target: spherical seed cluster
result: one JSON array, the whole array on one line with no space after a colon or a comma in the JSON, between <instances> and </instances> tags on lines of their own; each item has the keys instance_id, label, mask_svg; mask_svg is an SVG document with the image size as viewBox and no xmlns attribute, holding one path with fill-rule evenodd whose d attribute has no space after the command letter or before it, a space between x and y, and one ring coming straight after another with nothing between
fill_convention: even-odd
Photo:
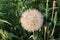
<instances>
[{"instance_id":1,"label":"spherical seed cluster","mask_svg":"<svg viewBox=\"0 0 60 40\"><path fill-rule=\"evenodd\" d=\"M40 29L43 23L43 16L42 15L38 10L34 9L31 9L24 11L22 14L20 21L22 25L23 28L29 32L33 32Z\"/></svg>"}]
</instances>

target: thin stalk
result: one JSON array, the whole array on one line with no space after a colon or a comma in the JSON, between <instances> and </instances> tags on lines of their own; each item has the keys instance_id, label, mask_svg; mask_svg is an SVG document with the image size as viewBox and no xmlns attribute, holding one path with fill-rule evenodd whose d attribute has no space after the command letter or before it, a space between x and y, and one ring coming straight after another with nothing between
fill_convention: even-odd
<instances>
[{"instance_id":1,"label":"thin stalk","mask_svg":"<svg viewBox=\"0 0 60 40\"><path fill-rule=\"evenodd\" d=\"M47 30L47 27L45 25L44 28L44 40L46 40L47 35L46 37Z\"/></svg>"},{"instance_id":2,"label":"thin stalk","mask_svg":"<svg viewBox=\"0 0 60 40\"><path fill-rule=\"evenodd\" d=\"M46 24L47 26L47 22L48 10L48 4L49 0L46 0ZM46 35L47 27L44 27L44 40L46 40L47 35L46 37Z\"/></svg>"},{"instance_id":3,"label":"thin stalk","mask_svg":"<svg viewBox=\"0 0 60 40\"><path fill-rule=\"evenodd\" d=\"M46 19L47 21L48 11L48 1L50 0L47 0L46 5Z\"/></svg>"},{"instance_id":4,"label":"thin stalk","mask_svg":"<svg viewBox=\"0 0 60 40\"><path fill-rule=\"evenodd\" d=\"M56 1L54 0L53 2L52 13L52 17L51 21L53 21L54 12L56 4Z\"/></svg>"},{"instance_id":5,"label":"thin stalk","mask_svg":"<svg viewBox=\"0 0 60 40\"><path fill-rule=\"evenodd\" d=\"M35 40L34 30L33 33L33 40Z\"/></svg>"},{"instance_id":6,"label":"thin stalk","mask_svg":"<svg viewBox=\"0 0 60 40\"><path fill-rule=\"evenodd\" d=\"M54 33L55 27L56 26L56 21L57 21L57 12L55 12L55 16L54 16L54 11L56 6L56 1L55 0L53 1L53 7L52 8L54 9L52 10L52 21L54 21L54 26L51 34L50 37L53 36ZM54 16L54 17L53 16Z\"/></svg>"},{"instance_id":7,"label":"thin stalk","mask_svg":"<svg viewBox=\"0 0 60 40\"><path fill-rule=\"evenodd\" d=\"M54 21L54 26L51 34L50 37L53 36L55 29L56 24L57 20L57 12L55 12Z\"/></svg>"}]
</instances>

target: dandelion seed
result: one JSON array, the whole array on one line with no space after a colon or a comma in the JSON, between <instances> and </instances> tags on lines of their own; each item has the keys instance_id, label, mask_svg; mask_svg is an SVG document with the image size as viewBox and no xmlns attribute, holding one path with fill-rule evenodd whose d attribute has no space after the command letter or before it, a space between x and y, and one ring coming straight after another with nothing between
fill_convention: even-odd
<instances>
[{"instance_id":1,"label":"dandelion seed","mask_svg":"<svg viewBox=\"0 0 60 40\"><path fill-rule=\"evenodd\" d=\"M29 32L33 32L40 29L43 23L43 17L41 13L37 10L33 9L29 9L29 10L24 11L22 14L20 21L22 25L23 28Z\"/></svg>"}]
</instances>

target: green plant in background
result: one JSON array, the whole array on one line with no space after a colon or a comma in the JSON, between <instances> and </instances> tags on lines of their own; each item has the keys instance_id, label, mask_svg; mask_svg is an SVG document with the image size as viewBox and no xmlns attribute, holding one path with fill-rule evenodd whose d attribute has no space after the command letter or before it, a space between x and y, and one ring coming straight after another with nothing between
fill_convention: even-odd
<instances>
[{"instance_id":1,"label":"green plant in background","mask_svg":"<svg viewBox=\"0 0 60 40\"><path fill-rule=\"evenodd\" d=\"M56 1L55 0L0 0L0 40L33 40L34 39L34 40L54 40L54 33L57 33L55 32L57 27L59 28L60 25L60 19L59 18L60 16L59 15L60 15L59 9L60 10L60 1L59 0L56 0ZM39 30L32 33L32 32L28 32L25 30L22 27L21 23L19 21L21 17L21 14L26 10L28 9L36 9L39 10L41 12L41 14L43 14L43 17L44 17L44 24L42 26L41 29L39 29ZM53 7L52 5L53 5L53 1L55 2L58 3L56 4L54 3L54 5L57 5L57 7L56 6ZM35 20L37 20L35 19ZM54 19L52 20L52 19ZM59 34L60 35L60 33ZM57 4L58 4L58 5ZM26 22L27 23L27 22Z\"/></svg>"}]
</instances>

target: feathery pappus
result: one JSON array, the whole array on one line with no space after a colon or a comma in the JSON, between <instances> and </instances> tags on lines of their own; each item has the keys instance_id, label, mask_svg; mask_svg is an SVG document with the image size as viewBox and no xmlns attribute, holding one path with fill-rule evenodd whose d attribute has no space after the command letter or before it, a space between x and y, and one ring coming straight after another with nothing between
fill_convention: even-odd
<instances>
[{"instance_id":1,"label":"feathery pappus","mask_svg":"<svg viewBox=\"0 0 60 40\"><path fill-rule=\"evenodd\" d=\"M22 25L23 28L29 32L33 32L40 29L43 23L43 15L41 14L42 13L35 9L29 9L25 11L24 11L21 16L20 21Z\"/></svg>"}]
</instances>

